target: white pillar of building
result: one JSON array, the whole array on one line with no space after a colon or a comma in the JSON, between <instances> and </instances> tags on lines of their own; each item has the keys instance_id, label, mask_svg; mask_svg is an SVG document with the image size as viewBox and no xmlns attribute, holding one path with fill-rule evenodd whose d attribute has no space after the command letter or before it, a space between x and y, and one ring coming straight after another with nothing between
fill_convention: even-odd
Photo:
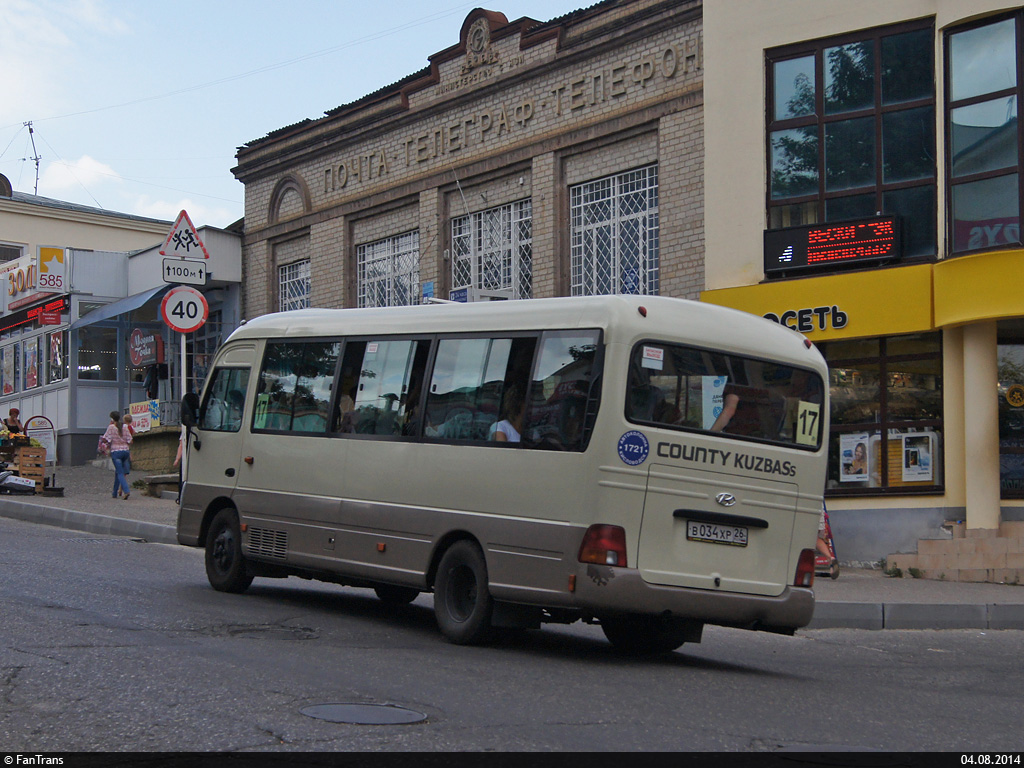
<instances>
[{"instance_id":1,"label":"white pillar of building","mask_svg":"<svg viewBox=\"0 0 1024 768\"><path fill-rule=\"evenodd\" d=\"M996 323L992 321L974 324L964 327L964 402L966 505L966 524L968 529L998 529L1000 521L1000 481L998 423L998 364Z\"/></svg>"}]
</instances>

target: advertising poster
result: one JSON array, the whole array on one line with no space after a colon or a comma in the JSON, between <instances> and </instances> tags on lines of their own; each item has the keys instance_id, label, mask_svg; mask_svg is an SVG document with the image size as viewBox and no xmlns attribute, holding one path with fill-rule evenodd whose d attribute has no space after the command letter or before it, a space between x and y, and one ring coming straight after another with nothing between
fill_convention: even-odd
<instances>
[{"instance_id":1,"label":"advertising poster","mask_svg":"<svg viewBox=\"0 0 1024 768\"><path fill-rule=\"evenodd\" d=\"M868 433L851 433L840 435L840 482L863 482L868 480L868 468L867 455L869 439Z\"/></svg>"},{"instance_id":2,"label":"advertising poster","mask_svg":"<svg viewBox=\"0 0 1024 768\"><path fill-rule=\"evenodd\" d=\"M52 383L63 380L64 376L63 369L63 336L62 332L57 332L49 335L49 370L48 383Z\"/></svg>"},{"instance_id":3,"label":"advertising poster","mask_svg":"<svg viewBox=\"0 0 1024 768\"><path fill-rule=\"evenodd\" d=\"M38 441L46 450L46 462L56 465L56 436L54 427L49 418L39 415L29 418L25 423L25 434L30 438Z\"/></svg>"},{"instance_id":4,"label":"advertising poster","mask_svg":"<svg viewBox=\"0 0 1024 768\"><path fill-rule=\"evenodd\" d=\"M724 391L728 379L724 376L702 376L703 418L703 428L708 431L722 412Z\"/></svg>"},{"instance_id":5,"label":"advertising poster","mask_svg":"<svg viewBox=\"0 0 1024 768\"><path fill-rule=\"evenodd\" d=\"M150 431L154 427L160 426L159 409L159 400L147 400L129 404L129 408L132 418L134 430L138 433Z\"/></svg>"},{"instance_id":6,"label":"advertising poster","mask_svg":"<svg viewBox=\"0 0 1024 768\"><path fill-rule=\"evenodd\" d=\"M2 368L2 391L5 396L14 392L15 372L15 354L16 347L11 346L0 349L0 368Z\"/></svg>"},{"instance_id":7,"label":"advertising poster","mask_svg":"<svg viewBox=\"0 0 1024 768\"><path fill-rule=\"evenodd\" d=\"M25 343L25 389L35 388L40 385L38 365L38 341L34 339Z\"/></svg>"},{"instance_id":8,"label":"advertising poster","mask_svg":"<svg viewBox=\"0 0 1024 768\"><path fill-rule=\"evenodd\" d=\"M931 440L929 435L903 435L902 459L902 482L928 482L933 481Z\"/></svg>"}]
</instances>

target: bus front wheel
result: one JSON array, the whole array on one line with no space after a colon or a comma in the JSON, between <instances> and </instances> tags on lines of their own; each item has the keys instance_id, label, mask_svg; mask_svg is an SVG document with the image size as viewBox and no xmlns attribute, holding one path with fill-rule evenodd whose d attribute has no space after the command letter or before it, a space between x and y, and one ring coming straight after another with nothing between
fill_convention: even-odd
<instances>
[{"instance_id":1,"label":"bus front wheel","mask_svg":"<svg viewBox=\"0 0 1024 768\"><path fill-rule=\"evenodd\" d=\"M671 622L656 616L634 615L630 616L606 617L601 619L601 627L606 637L619 654L634 656L641 656L668 653L677 649L686 642L694 639L695 627L688 624ZM699 643L699 629L696 636Z\"/></svg>"},{"instance_id":2,"label":"bus front wheel","mask_svg":"<svg viewBox=\"0 0 1024 768\"><path fill-rule=\"evenodd\" d=\"M486 563L483 553L474 542L463 540L455 543L446 551L439 565L435 585L435 613L438 625L443 635L452 643L463 645L479 644L490 639L493 602L489 592Z\"/></svg>"},{"instance_id":3,"label":"bus front wheel","mask_svg":"<svg viewBox=\"0 0 1024 768\"><path fill-rule=\"evenodd\" d=\"M205 559L207 576L212 587L219 591L234 593L244 592L253 581L253 576L249 570L242 554L240 529L237 515L233 509L223 509L217 513L211 524L206 541Z\"/></svg>"}]
</instances>

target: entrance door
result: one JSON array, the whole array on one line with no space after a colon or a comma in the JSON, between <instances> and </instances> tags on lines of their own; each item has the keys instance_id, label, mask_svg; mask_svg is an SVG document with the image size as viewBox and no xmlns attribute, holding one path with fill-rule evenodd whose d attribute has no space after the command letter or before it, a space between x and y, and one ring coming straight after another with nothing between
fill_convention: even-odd
<instances>
[{"instance_id":1,"label":"entrance door","mask_svg":"<svg viewBox=\"0 0 1024 768\"><path fill-rule=\"evenodd\" d=\"M196 437L189 449L187 474L190 498L198 492L201 496L231 495L237 483L242 450L245 405L254 346L232 348L229 355L218 360L216 368L211 374L201 407Z\"/></svg>"}]
</instances>

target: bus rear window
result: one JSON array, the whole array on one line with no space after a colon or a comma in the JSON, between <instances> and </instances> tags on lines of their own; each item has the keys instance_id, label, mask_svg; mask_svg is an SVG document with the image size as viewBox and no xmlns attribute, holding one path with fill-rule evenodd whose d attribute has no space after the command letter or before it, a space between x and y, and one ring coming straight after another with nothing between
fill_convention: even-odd
<instances>
[{"instance_id":1,"label":"bus rear window","mask_svg":"<svg viewBox=\"0 0 1024 768\"><path fill-rule=\"evenodd\" d=\"M744 438L816 449L821 443L824 389L822 380L816 372L777 363L672 344L645 342L637 345L631 357L626 415L630 421L678 429L720 433Z\"/></svg>"}]
</instances>

